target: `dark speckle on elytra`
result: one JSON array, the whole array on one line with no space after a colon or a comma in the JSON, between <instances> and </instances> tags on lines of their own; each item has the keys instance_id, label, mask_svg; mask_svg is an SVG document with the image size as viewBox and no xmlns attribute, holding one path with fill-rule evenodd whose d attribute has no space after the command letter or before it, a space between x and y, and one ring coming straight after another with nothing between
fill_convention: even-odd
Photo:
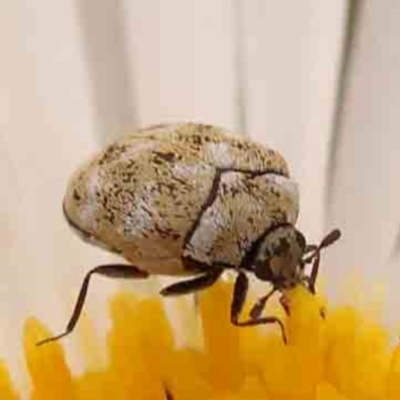
<instances>
[{"instance_id":1,"label":"dark speckle on elytra","mask_svg":"<svg viewBox=\"0 0 400 400\"><path fill-rule=\"evenodd\" d=\"M73 196L74 200L79 201L81 200L81 197L76 189L73 191Z\"/></svg>"},{"instance_id":2,"label":"dark speckle on elytra","mask_svg":"<svg viewBox=\"0 0 400 400\"><path fill-rule=\"evenodd\" d=\"M112 225L113 225L115 221L115 217L114 214L110 213L106 215L105 214L104 219L107 221Z\"/></svg>"},{"instance_id":3,"label":"dark speckle on elytra","mask_svg":"<svg viewBox=\"0 0 400 400\"><path fill-rule=\"evenodd\" d=\"M103 165L107 163L112 161L126 151L126 146L119 146L115 144L112 144L107 150L99 161L99 165Z\"/></svg>"},{"instance_id":4,"label":"dark speckle on elytra","mask_svg":"<svg viewBox=\"0 0 400 400\"><path fill-rule=\"evenodd\" d=\"M156 155L156 160L157 158L163 160L164 160L168 162L174 162L176 159L176 154L172 152L164 152L166 153L160 152L154 152L155 157Z\"/></svg>"},{"instance_id":5,"label":"dark speckle on elytra","mask_svg":"<svg viewBox=\"0 0 400 400\"><path fill-rule=\"evenodd\" d=\"M193 143L197 145L200 145L202 140L200 136L196 135L195 135L191 138Z\"/></svg>"},{"instance_id":6,"label":"dark speckle on elytra","mask_svg":"<svg viewBox=\"0 0 400 400\"><path fill-rule=\"evenodd\" d=\"M280 198L281 195L278 189L277 191L277 188L276 188L272 186L271 186L270 190L272 194L279 198Z\"/></svg>"},{"instance_id":7,"label":"dark speckle on elytra","mask_svg":"<svg viewBox=\"0 0 400 400\"><path fill-rule=\"evenodd\" d=\"M123 174L121 178L121 181L124 183L130 183L131 179L130 180L130 175L128 174Z\"/></svg>"},{"instance_id":8,"label":"dark speckle on elytra","mask_svg":"<svg viewBox=\"0 0 400 400\"><path fill-rule=\"evenodd\" d=\"M226 194L228 190L228 185L224 182L223 184L222 182L221 189L222 194Z\"/></svg>"},{"instance_id":9,"label":"dark speckle on elytra","mask_svg":"<svg viewBox=\"0 0 400 400\"><path fill-rule=\"evenodd\" d=\"M109 199L108 200L108 196L104 196L101 201L104 208L107 208Z\"/></svg>"},{"instance_id":10,"label":"dark speckle on elytra","mask_svg":"<svg viewBox=\"0 0 400 400\"><path fill-rule=\"evenodd\" d=\"M230 194L231 192L232 197L234 197L242 193L242 188L236 187L231 187ZM246 186L243 188L245 192L249 192L248 187Z\"/></svg>"}]
</instances>

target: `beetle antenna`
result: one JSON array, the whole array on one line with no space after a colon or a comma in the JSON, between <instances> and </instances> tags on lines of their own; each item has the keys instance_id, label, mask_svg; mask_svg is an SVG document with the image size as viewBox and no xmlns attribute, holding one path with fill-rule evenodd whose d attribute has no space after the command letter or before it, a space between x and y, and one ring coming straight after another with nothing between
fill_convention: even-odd
<instances>
[{"instance_id":1,"label":"beetle antenna","mask_svg":"<svg viewBox=\"0 0 400 400\"><path fill-rule=\"evenodd\" d=\"M319 246L318 245L319 249L320 250L331 245L338 240L341 236L341 231L338 229L334 229L327 235L325 237L321 242Z\"/></svg>"},{"instance_id":2,"label":"beetle antenna","mask_svg":"<svg viewBox=\"0 0 400 400\"><path fill-rule=\"evenodd\" d=\"M318 274L321 254L321 250L331 245L337 241L341 236L341 231L338 229L334 229L328 234L324 237L318 246L312 245L307 246L306 253L312 252L313 253L301 261L303 265L310 263L314 260L312 268L311 275L305 280L308 282L310 291L315 294L315 285Z\"/></svg>"},{"instance_id":3,"label":"beetle antenna","mask_svg":"<svg viewBox=\"0 0 400 400\"><path fill-rule=\"evenodd\" d=\"M312 254L302 260L303 265L304 264L308 264L313 261L318 254L320 254L321 250L331 245L338 240L341 236L341 231L338 229L334 229L328 234L324 237L318 246L316 245L307 245L305 252L305 254L312 253Z\"/></svg>"}]
</instances>

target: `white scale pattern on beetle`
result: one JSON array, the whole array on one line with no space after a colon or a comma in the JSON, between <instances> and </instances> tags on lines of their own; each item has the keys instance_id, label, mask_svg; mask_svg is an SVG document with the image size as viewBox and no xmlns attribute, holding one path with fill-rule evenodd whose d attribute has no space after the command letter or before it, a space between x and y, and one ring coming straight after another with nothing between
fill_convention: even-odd
<instances>
[{"instance_id":1,"label":"white scale pattern on beetle","mask_svg":"<svg viewBox=\"0 0 400 400\"><path fill-rule=\"evenodd\" d=\"M174 165L172 171L173 171L173 175L181 179L196 179L200 174L200 176L208 171L213 169L214 167L210 166L206 164L189 164L180 162Z\"/></svg>"},{"instance_id":2,"label":"white scale pattern on beetle","mask_svg":"<svg viewBox=\"0 0 400 400\"><path fill-rule=\"evenodd\" d=\"M189 244L189 249L196 249L195 253L196 255L195 259L200 262L203 262L210 265L212 261L209 256L211 253L216 240L224 230L226 223L224 216L215 209L209 207L201 221L201 228L194 232Z\"/></svg>"},{"instance_id":3,"label":"white scale pattern on beetle","mask_svg":"<svg viewBox=\"0 0 400 400\"><path fill-rule=\"evenodd\" d=\"M294 224L297 220L299 211L299 189L297 183L283 176L274 174L270 174L269 179L274 182L279 186L281 191L285 193L287 197L292 199L293 203L293 207L287 210L287 217L289 222Z\"/></svg>"},{"instance_id":4,"label":"white scale pattern on beetle","mask_svg":"<svg viewBox=\"0 0 400 400\"><path fill-rule=\"evenodd\" d=\"M118 225L116 229L121 235L131 239L138 238L142 238L143 232L151 230L154 226L154 222L152 216L147 212L143 209L150 209L154 208L153 201L152 189L152 185L150 183L142 192L135 195L133 199L133 203L135 204L135 208L132 208L130 215L125 218L122 224Z\"/></svg>"},{"instance_id":5,"label":"white scale pattern on beetle","mask_svg":"<svg viewBox=\"0 0 400 400\"><path fill-rule=\"evenodd\" d=\"M250 174L235 172L228 172L222 174L216 198L211 205L207 208L202 216L199 224L189 242L185 253L195 259L210 264L217 262L227 263L238 266L249 247L265 230L273 224L287 222L294 223L297 217L298 209L296 204L297 194L297 186L286 178L275 174L267 174L252 178Z\"/></svg>"},{"instance_id":6,"label":"white scale pattern on beetle","mask_svg":"<svg viewBox=\"0 0 400 400\"><path fill-rule=\"evenodd\" d=\"M214 162L216 165L220 165L224 168L228 168L232 166L233 162L232 158L230 145L227 143L207 143L204 147L205 154L207 158Z\"/></svg>"}]
</instances>

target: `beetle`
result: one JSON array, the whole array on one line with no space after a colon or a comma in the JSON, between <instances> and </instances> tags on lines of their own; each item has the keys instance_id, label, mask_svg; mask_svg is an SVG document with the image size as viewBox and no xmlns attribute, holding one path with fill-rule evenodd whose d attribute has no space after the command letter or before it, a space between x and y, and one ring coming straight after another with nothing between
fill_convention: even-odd
<instances>
[{"instance_id":1,"label":"beetle","mask_svg":"<svg viewBox=\"0 0 400 400\"><path fill-rule=\"evenodd\" d=\"M59 335L40 341L39 345L64 337L75 328L84 305L91 277L95 274L118 278L146 278L152 275L188 277L161 290L163 296L186 294L207 288L216 282L225 270L237 271L230 313L231 322L238 327L270 323L278 324L286 341L283 324L276 316L260 316L268 299L274 293L304 283L314 292L321 249L339 239L340 231L334 230L317 246L307 245L305 238L295 226L299 211L299 197L297 185L290 177L287 163L279 153L242 136L236 136L220 127L197 123L178 123L153 126L138 131L112 143L89 160L74 173L69 182L63 202L63 213L70 227L85 241L122 256L129 264L100 265L90 270L85 276L70 320L65 331ZM254 305L247 320L239 319L249 287L248 273L272 284L272 290ZM311 276L306 276L304 266L313 261Z\"/></svg>"}]
</instances>

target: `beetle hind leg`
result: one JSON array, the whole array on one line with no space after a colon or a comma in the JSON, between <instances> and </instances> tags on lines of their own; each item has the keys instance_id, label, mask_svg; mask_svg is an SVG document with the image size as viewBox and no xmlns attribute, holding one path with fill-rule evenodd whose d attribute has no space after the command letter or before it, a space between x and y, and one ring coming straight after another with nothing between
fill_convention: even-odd
<instances>
[{"instance_id":1,"label":"beetle hind leg","mask_svg":"<svg viewBox=\"0 0 400 400\"><path fill-rule=\"evenodd\" d=\"M264 324L278 324L281 330L282 338L285 344L287 344L287 339L284 326L281 320L274 316L259 317L251 318L247 320L243 321L238 321L245 302L248 291L249 282L247 277L244 272L240 271L235 283L234 288L233 297L231 305L231 322L235 325L241 327L252 326ZM257 303L252 309L257 311L253 311L253 315L261 312L258 308Z\"/></svg>"},{"instance_id":2,"label":"beetle hind leg","mask_svg":"<svg viewBox=\"0 0 400 400\"><path fill-rule=\"evenodd\" d=\"M143 271L134 266L121 264L112 264L108 265L103 265L95 267L86 274L81 286L75 305L74 309L67 326L66 330L62 333L53 337L47 338L38 342L38 346L54 341L58 340L66 336L72 332L76 325L82 312L87 295L88 290L91 277L95 274L98 274L107 277L113 278L134 279L147 278L149 274L145 271Z\"/></svg>"}]
</instances>

